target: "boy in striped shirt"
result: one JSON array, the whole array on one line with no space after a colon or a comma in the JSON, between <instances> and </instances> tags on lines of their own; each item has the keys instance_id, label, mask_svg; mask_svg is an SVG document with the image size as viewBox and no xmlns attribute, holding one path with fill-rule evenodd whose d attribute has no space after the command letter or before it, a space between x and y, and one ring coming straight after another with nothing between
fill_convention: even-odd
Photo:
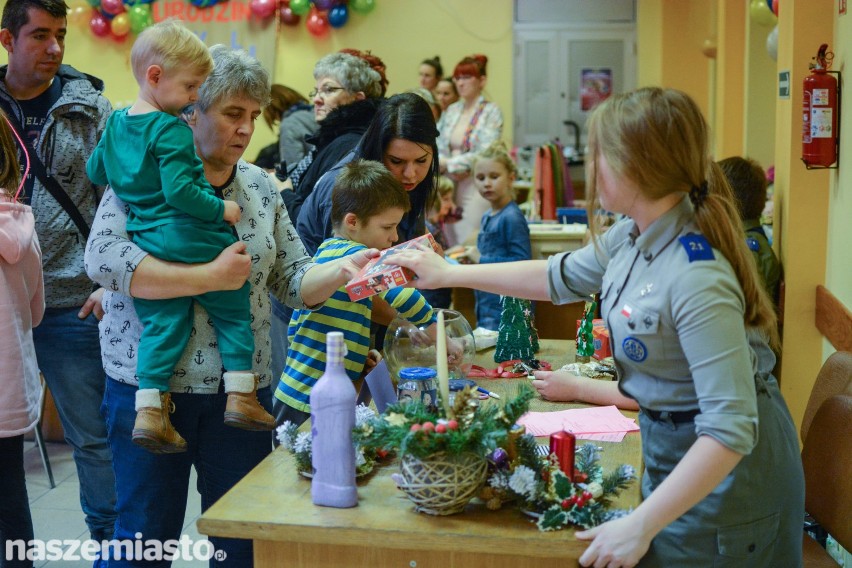
<instances>
[{"instance_id":1,"label":"boy in striped shirt","mask_svg":"<svg viewBox=\"0 0 852 568\"><path fill-rule=\"evenodd\" d=\"M293 313L288 330L289 347L286 365L275 393L274 413L279 424L287 420L299 425L310 417L310 390L324 372L326 362L325 339L327 331L343 331L347 351L343 364L350 378L355 381L369 368L375 365L377 352L370 353L370 329L373 296L354 302L350 300L345 287L341 287L317 310L298 310ZM323 263L352 254L365 248L386 249L398 241L397 226L410 207L409 196L403 187L380 162L356 160L347 165L338 177L333 188L331 217L334 235L321 244L314 258L316 263ZM404 318L417 325L436 321L434 312L421 293L412 288L398 287L377 294Z\"/></svg>"}]
</instances>

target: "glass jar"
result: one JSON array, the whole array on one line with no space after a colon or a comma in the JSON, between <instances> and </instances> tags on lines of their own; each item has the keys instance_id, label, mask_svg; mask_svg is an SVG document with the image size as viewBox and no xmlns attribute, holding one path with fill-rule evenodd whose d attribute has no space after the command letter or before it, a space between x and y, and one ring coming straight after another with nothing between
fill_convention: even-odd
<instances>
[{"instance_id":1,"label":"glass jar","mask_svg":"<svg viewBox=\"0 0 852 568\"><path fill-rule=\"evenodd\" d=\"M437 395L437 382L436 377L437 373L435 369L423 367L403 367L399 373L399 379L397 388L398 400L401 402L407 402L413 400L417 400L428 406L434 406L438 404Z\"/></svg>"},{"instance_id":2,"label":"glass jar","mask_svg":"<svg viewBox=\"0 0 852 568\"><path fill-rule=\"evenodd\" d=\"M387 329L384 346L384 354L389 369L393 377L398 381L402 369L409 367L421 367L437 369L436 354L437 323L417 326L398 316L391 323ZM476 353L473 333L470 324L457 310L441 309L444 314L444 323L446 332L449 379L466 378Z\"/></svg>"}]
</instances>

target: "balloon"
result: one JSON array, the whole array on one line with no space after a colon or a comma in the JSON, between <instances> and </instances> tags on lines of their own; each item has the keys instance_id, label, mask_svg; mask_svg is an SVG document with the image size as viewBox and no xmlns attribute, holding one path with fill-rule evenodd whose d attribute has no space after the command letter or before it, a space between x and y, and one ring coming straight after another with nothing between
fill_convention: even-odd
<instances>
[{"instance_id":1,"label":"balloon","mask_svg":"<svg viewBox=\"0 0 852 568\"><path fill-rule=\"evenodd\" d=\"M82 26L88 23L92 12L92 8L86 0L72 0L69 4L69 8L67 14L67 19L69 23Z\"/></svg>"},{"instance_id":2,"label":"balloon","mask_svg":"<svg viewBox=\"0 0 852 568\"><path fill-rule=\"evenodd\" d=\"M129 20L132 33L138 34L154 23L150 5L148 4L138 4L131 7L128 13Z\"/></svg>"},{"instance_id":3,"label":"balloon","mask_svg":"<svg viewBox=\"0 0 852 568\"><path fill-rule=\"evenodd\" d=\"M771 9L766 4L765 0L752 0L752 1L749 7L750 15L753 21L757 24L767 26L774 25L776 22L776 18L772 13Z\"/></svg>"},{"instance_id":4,"label":"balloon","mask_svg":"<svg viewBox=\"0 0 852 568\"><path fill-rule=\"evenodd\" d=\"M357 12L362 14L366 14L372 11L375 7L375 0L350 0L350 5L351 9Z\"/></svg>"},{"instance_id":5,"label":"balloon","mask_svg":"<svg viewBox=\"0 0 852 568\"><path fill-rule=\"evenodd\" d=\"M766 0L766 3L770 10L772 10L772 8L773 0Z\"/></svg>"},{"instance_id":6,"label":"balloon","mask_svg":"<svg viewBox=\"0 0 852 568\"><path fill-rule=\"evenodd\" d=\"M310 0L290 0L290 7L293 13L297 15L304 15L309 12L311 7Z\"/></svg>"},{"instance_id":7,"label":"balloon","mask_svg":"<svg viewBox=\"0 0 852 568\"><path fill-rule=\"evenodd\" d=\"M311 34L317 37L321 36L327 32L329 27L329 22L326 13L316 10L316 8L312 8L309 16L306 21L306 27Z\"/></svg>"},{"instance_id":8,"label":"balloon","mask_svg":"<svg viewBox=\"0 0 852 568\"><path fill-rule=\"evenodd\" d=\"M289 6L283 5L279 10L279 17L282 24L290 26L296 26L300 22L301 16L295 14Z\"/></svg>"},{"instance_id":9,"label":"balloon","mask_svg":"<svg viewBox=\"0 0 852 568\"><path fill-rule=\"evenodd\" d=\"M779 4L779 0L772 0L771 10L773 14L777 17L778 16Z\"/></svg>"},{"instance_id":10,"label":"balloon","mask_svg":"<svg viewBox=\"0 0 852 568\"><path fill-rule=\"evenodd\" d=\"M313 4L315 5L318 10L325 11L329 10L336 4L335 0L313 0Z\"/></svg>"},{"instance_id":11,"label":"balloon","mask_svg":"<svg viewBox=\"0 0 852 568\"><path fill-rule=\"evenodd\" d=\"M101 0L101 10L107 14L116 15L120 13L124 12L124 3L120 0Z\"/></svg>"},{"instance_id":12,"label":"balloon","mask_svg":"<svg viewBox=\"0 0 852 568\"><path fill-rule=\"evenodd\" d=\"M100 0L87 0L88 4L93 7L95 8L99 8L100 6Z\"/></svg>"},{"instance_id":13,"label":"balloon","mask_svg":"<svg viewBox=\"0 0 852 568\"><path fill-rule=\"evenodd\" d=\"M767 37L766 44L766 48L768 54L772 60L777 61L778 51L778 38L779 30L777 24Z\"/></svg>"},{"instance_id":14,"label":"balloon","mask_svg":"<svg viewBox=\"0 0 852 568\"><path fill-rule=\"evenodd\" d=\"M250 11L256 16L261 19L265 19L273 15L277 9L277 4L275 0L250 0Z\"/></svg>"},{"instance_id":15,"label":"balloon","mask_svg":"<svg viewBox=\"0 0 852 568\"><path fill-rule=\"evenodd\" d=\"M116 15L111 22L110 27L112 34L117 37L125 37L130 31L130 22L127 13L121 13Z\"/></svg>"},{"instance_id":16,"label":"balloon","mask_svg":"<svg viewBox=\"0 0 852 568\"><path fill-rule=\"evenodd\" d=\"M90 28L94 36L103 37L109 34L110 30L110 25L106 18L99 12L95 12L92 16L89 23Z\"/></svg>"},{"instance_id":17,"label":"balloon","mask_svg":"<svg viewBox=\"0 0 852 568\"><path fill-rule=\"evenodd\" d=\"M348 20L348 9L345 4L333 7L328 14L328 20L330 25L334 28L340 28L344 26Z\"/></svg>"}]
</instances>

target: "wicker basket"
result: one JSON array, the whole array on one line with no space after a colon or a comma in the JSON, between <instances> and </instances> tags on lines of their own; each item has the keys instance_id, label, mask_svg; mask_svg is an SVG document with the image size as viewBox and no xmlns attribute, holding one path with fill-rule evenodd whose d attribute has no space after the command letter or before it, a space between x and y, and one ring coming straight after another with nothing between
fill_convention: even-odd
<instances>
[{"instance_id":1,"label":"wicker basket","mask_svg":"<svg viewBox=\"0 0 852 568\"><path fill-rule=\"evenodd\" d=\"M449 515L461 512L472 497L474 497L485 480L487 472L487 461L482 457L469 453L451 457L442 452L431 456L427 461L408 455L402 455L400 467L403 482L398 484L413 502L417 511L433 515Z\"/></svg>"}]
</instances>

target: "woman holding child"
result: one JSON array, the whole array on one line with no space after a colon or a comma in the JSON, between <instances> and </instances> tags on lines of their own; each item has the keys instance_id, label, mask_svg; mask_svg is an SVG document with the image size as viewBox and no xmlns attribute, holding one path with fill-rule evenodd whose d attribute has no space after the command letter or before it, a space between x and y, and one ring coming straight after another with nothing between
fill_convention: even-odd
<instances>
[{"instance_id":1,"label":"woman holding child","mask_svg":"<svg viewBox=\"0 0 852 568\"><path fill-rule=\"evenodd\" d=\"M561 303L578 301L600 291L602 315L608 323L619 380L588 390L578 389L574 397L602 404L624 403L627 396L638 405L645 469L642 485L643 502L631 513L575 535L591 542L579 561L582 566L730 566L769 567L801 565L804 488L797 433L771 370L773 357L768 345L777 339L775 313L748 254L729 185L709 155L707 125L696 104L682 92L649 87L606 99L589 117L590 168L586 171L590 211L599 207L627 216L581 250L554 256L546 261L451 266L430 251L402 251L394 260L417 272L417 287L466 286L497 293Z\"/></svg>"},{"instance_id":2,"label":"woman holding child","mask_svg":"<svg viewBox=\"0 0 852 568\"><path fill-rule=\"evenodd\" d=\"M223 425L226 398L221 380L221 356L206 312L195 305L193 333L169 384L175 408L171 421L187 442L186 454L155 455L131 443L136 385L135 364L141 328L131 297L154 299L193 295L215 289L235 289L250 281L251 326L256 343L252 363L259 380L257 397L268 411L271 407L269 360L270 293L297 309L322 303L368 260L363 252L336 263L313 265L289 220L274 182L265 172L241 159L263 107L269 101L269 74L248 54L218 46L210 48L215 67L198 92L198 100L188 119L207 180L222 198L238 202L243 215L234 227L239 239L210 263L193 265L163 262L143 252L128 239L126 206L109 190L97 213L85 256L90 276L105 286L104 304L105 316L100 326L104 364L108 379L102 410L106 418L118 490L116 539L134 539L136 533L162 541L179 538L184 520L191 467L196 468L203 510L209 507L266 456L271 449L269 432L240 430ZM218 564L239 567L252 566L251 541L212 538L215 548L226 553L226 559ZM110 560L110 566L128 566L127 560Z\"/></svg>"}]
</instances>

